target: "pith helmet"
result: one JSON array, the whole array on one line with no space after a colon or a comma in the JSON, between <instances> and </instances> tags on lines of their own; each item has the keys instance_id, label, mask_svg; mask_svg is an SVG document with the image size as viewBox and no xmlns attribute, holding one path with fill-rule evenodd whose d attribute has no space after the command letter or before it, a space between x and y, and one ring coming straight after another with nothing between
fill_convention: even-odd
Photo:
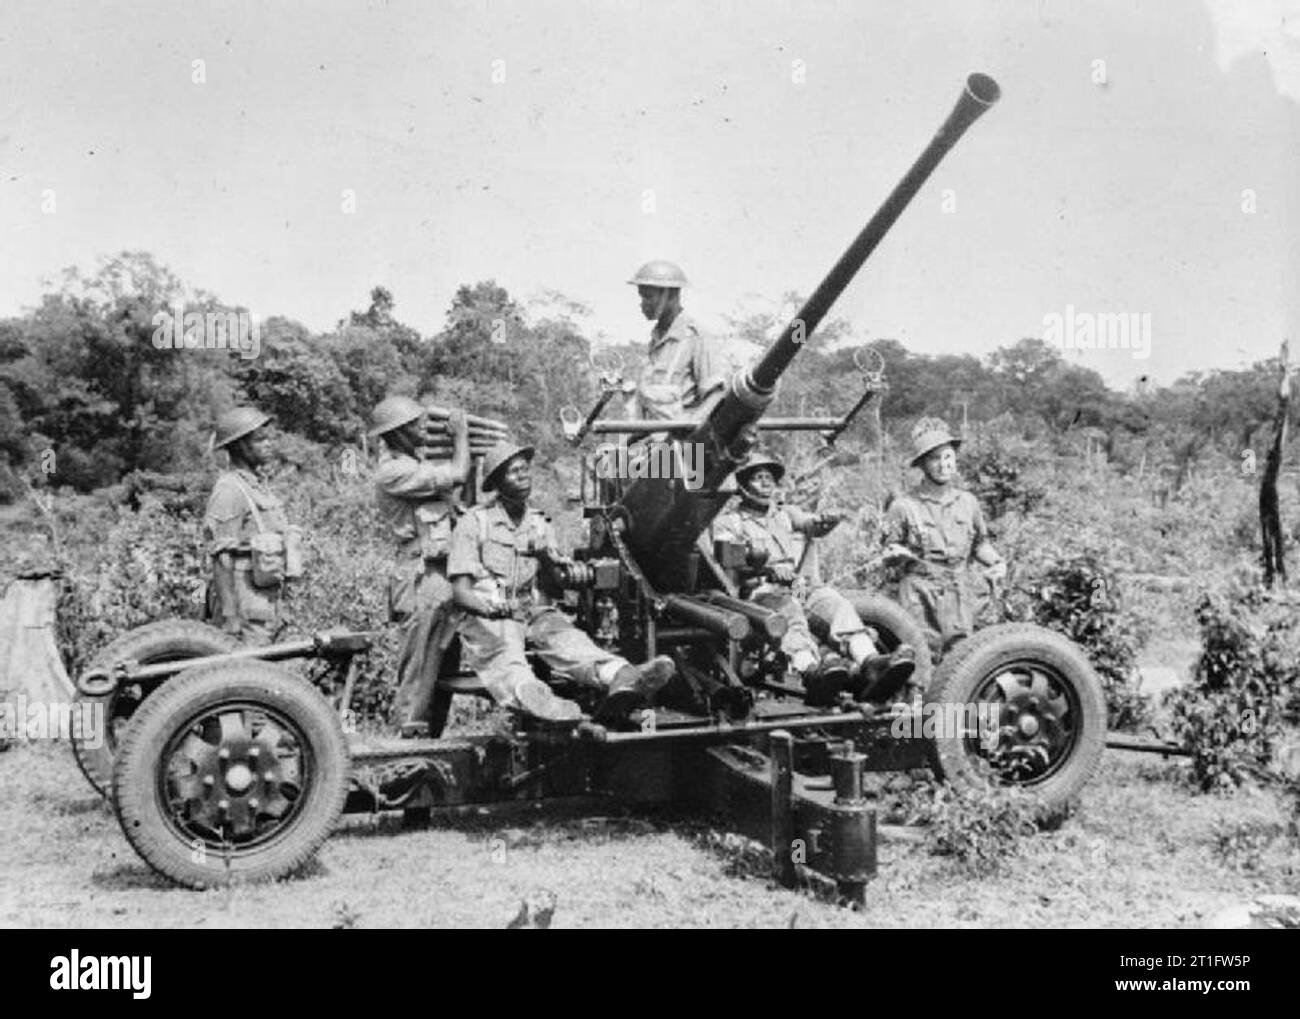
<instances>
[{"instance_id":1,"label":"pith helmet","mask_svg":"<svg viewBox=\"0 0 1300 1019\"><path fill-rule=\"evenodd\" d=\"M922 418L916 422L911 433L912 451L908 466L914 466L930 452L943 445L952 445L955 449L960 447L962 440L953 436L943 420L935 418Z\"/></svg>"},{"instance_id":2,"label":"pith helmet","mask_svg":"<svg viewBox=\"0 0 1300 1019\"><path fill-rule=\"evenodd\" d=\"M784 464L774 457L760 454L751 454L749 458L734 472L737 482L744 484L749 477L760 468L767 468L772 474L775 481L779 483L782 479L786 471Z\"/></svg>"},{"instance_id":3,"label":"pith helmet","mask_svg":"<svg viewBox=\"0 0 1300 1019\"><path fill-rule=\"evenodd\" d=\"M483 492L494 491L500 474L509 462L522 455L531 462L535 452L534 447L517 445L507 441L501 441L491 448L485 456L483 466L484 475L482 485Z\"/></svg>"},{"instance_id":4,"label":"pith helmet","mask_svg":"<svg viewBox=\"0 0 1300 1019\"><path fill-rule=\"evenodd\" d=\"M249 434L270 421L270 416L261 411L251 407L239 407L223 413L217 420L213 444L213 448L221 448Z\"/></svg>"},{"instance_id":5,"label":"pith helmet","mask_svg":"<svg viewBox=\"0 0 1300 1019\"><path fill-rule=\"evenodd\" d=\"M409 397L399 395L384 398L372 411L372 427L368 433L371 437L379 436L420 418L424 413L423 407L415 400Z\"/></svg>"},{"instance_id":6,"label":"pith helmet","mask_svg":"<svg viewBox=\"0 0 1300 1019\"><path fill-rule=\"evenodd\" d=\"M677 264L664 260L653 260L642 265L627 283L635 285L677 289L690 285L683 271Z\"/></svg>"}]
</instances>

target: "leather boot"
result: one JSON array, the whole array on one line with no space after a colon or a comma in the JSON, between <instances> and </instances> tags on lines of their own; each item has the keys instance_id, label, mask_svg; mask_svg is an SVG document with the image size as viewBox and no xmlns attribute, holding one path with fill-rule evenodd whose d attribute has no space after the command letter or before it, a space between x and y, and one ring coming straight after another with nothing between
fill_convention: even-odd
<instances>
[{"instance_id":1,"label":"leather boot","mask_svg":"<svg viewBox=\"0 0 1300 1019\"><path fill-rule=\"evenodd\" d=\"M805 703L814 707L832 707L837 701L840 693L848 687L851 677L851 665L847 660L837 654L827 653L816 666L804 673L802 678L805 688Z\"/></svg>"},{"instance_id":2,"label":"leather boot","mask_svg":"<svg viewBox=\"0 0 1300 1019\"><path fill-rule=\"evenodd\" d=\"M887 655L880 654L869 656L860 664L854 685L856 699L882 703L886 702L903 688L915 670L915 652L909 645L903 644Z\"/></svg>"},{"instance_id":3,"label":"leather boot","mask_svg":"<svg viewBox=\"0 0 1300 1019\"><path fill-rule=\"evenodd\" d=\"M593 715L593 720L602 724L626 722L630 713L648 705L652 699L675 675L675 664L670 657L660 655L639 666L628 665L621 668L616 674L608 689L607 694Z\"/></svg>"},{"instance_id":4,"label":"leather boot","mask_svg":"<svg viewBox=\"0 0 1300 1019\"><path fill-rule=\"evenodd\" d=\"M522 712L539 721L562 726L576 725L582 719L582 711L577 703L557 696L542 680L533 679L521 683L514 693Z\"/></svg>"}]
</instances>

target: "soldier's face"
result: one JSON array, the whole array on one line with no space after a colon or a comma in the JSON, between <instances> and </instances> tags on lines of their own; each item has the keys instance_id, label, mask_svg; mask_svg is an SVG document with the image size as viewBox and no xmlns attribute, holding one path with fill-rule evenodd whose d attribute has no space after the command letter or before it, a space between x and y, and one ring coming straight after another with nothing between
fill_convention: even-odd
<instances>
[{"instance_id":1,"label":"soldier's face","mask_svg":"<svg viewBox=\"0 0 1300 1019\"><path fill-rule=\"evenodd\" d=\"M647 320L657 320L661 317L669 292L666 288L641 285L637 287L640 300L640 308L643 315Z\"/></svg>"},{"instance_id":2,"label":"soldier's face","mask_svg":"<svg viewBox=\"0 0 1300 1019\"><path fill-rule=\"evenodd\" d=\"M928 453L921 463L922 469L928 479L937 484L945 484L954 480L957 474L957 455L955 449L948 444Z\"/></svg>"},{"instance_id":3,"label":"soldier's face","mask_svg":"<svg viewBox=\"0 0 1300 1019\"><path fill-rule=\"evenodd\" d=\"M746 487L761 499L770 499L775 491L776 487L776 479L768 468L760 468L750 474L746 483Z\"/></svg>"},{"instance_id":4,"label":"soldier's face","mask_svg":"<svg viewBox=\"0 0 1300 1019\"><path fill-rule=\"evenodd\" d=\"M265 427L260 427L239 441L240 449L244 460L252 467L259 467L266 463L270 458L272 446L270 435Z\"/></svg>"},{"instance_id":5,"label":"soldier's face","mask_svg":"<svg viewBox=\"0 0 1300 1019\"><path fill-rule=\"evenodd\" d=\"M499 494L506 502L525 502L531 494L531 463L527 458L521 456L511 461L503 470L497 485Z\"/></svg>"}]
</instances>

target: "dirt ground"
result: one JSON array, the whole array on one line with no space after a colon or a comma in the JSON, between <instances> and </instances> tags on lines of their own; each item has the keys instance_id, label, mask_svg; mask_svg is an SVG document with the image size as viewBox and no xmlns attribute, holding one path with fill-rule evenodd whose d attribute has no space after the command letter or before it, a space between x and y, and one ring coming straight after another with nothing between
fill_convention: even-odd
<instances>
[{"instance_id":1,"label":"dirt ground","mask_svg":"<svg viewBox=\"0 0 1300 1019\"><path fill-rule=\"evenodd\" d=\"M174 888L143 865L120 834L110 809L84 784L65 745L30 745L0 752L0 927L505 927L529 901L536 908L553 906L552 927L1193 927L1257 892L1300 892L1300 859L1286 835L1284 813L1272 795L1197 796L1176 779L1177 764L1110 750L1078 814L1058 830L1037 835L995 875L972 875L913 840L884 839L865 911L853 912L804 892L782 890L754 873L739 842L690 823L643 818L550 818L529 814L440 822L425 832L400 832L394 818L348 820L304 874L278 883L198 893ZM1220 849L1224 830L1237 833L1228 852Z\"/></svg>"}]
</instances>

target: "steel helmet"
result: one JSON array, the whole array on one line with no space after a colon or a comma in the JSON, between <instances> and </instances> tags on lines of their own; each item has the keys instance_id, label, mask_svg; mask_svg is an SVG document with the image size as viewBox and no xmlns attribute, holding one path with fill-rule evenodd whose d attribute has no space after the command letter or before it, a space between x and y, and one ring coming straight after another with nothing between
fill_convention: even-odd
<instances>
[{"instance_id":1,"label":"steel helmet","mask_svg":"<svg viewBox=\"0 0 1300 1019\"><path fill-rule=\"evenodd\" d=\"M253 407L238 407L222 414L217 420L213 444L214 449L222 448L251 433L271 420L270 416Z\"/></svg>"},{"instance_id":2,"label":"steel helmet","mask_svg":"<svg viewBox=\"0 0 1300 1019\"><path fill-rule=\"evenodd\" d=\"M747 478L760 468L766 468L770 470L775 481L779 484L787 470L781 461L771 456L760 454L751 454L747 460L734 471L738 483L744 484Z\"/></svg>"},{"instance_id":3,"label":"steel helmet","mask_svg":"<svg viewBox=\"0 0 1300 1019\"><path fill-rule=\"evenodd\" d=\"M526 457L531 463L535 453L534 447L517 445L511 442L503 440L492 447L485 456L483 464L483 473L482 490L486 492L495 491L498 476L511 461L520 456Z\"/></svg>"},{"instance_id":4,"label":"steel helmet","mask_svg":"<svg viewBox=\"0 0 1300 1019\"><path fill-rule=\"evenodd\" d=\"M633 285L677 289L690 285L680 266L665 260L653 260L642 265L628 282Z\"/></svg>"},{"instance_id":5,"label":"steel helmet","mask_svg":"<svg viewBox=\"0 0 1300 1019\"><path fill-rule=\"evenodd\" d=\"M955 449L960 447L962 440L953 436L945 422L937 418L921 418L914 426L911 433L912 451L908 466L915 466L929 453L942 445L952 445Z\"/></svg>"},{"instance_id":6,"label":"steel helmet","mask_svg":"<svg viewBox=\"0 0 1300 1019\"><path fill-rule=\"evenodd\" d=\"M425 412L423 407L415 400L407 396L398 395L386 397L377 404L372 413L372 427L368 433L371 437L379 436L420 418Z\"/></svg>"}]
</instances>

